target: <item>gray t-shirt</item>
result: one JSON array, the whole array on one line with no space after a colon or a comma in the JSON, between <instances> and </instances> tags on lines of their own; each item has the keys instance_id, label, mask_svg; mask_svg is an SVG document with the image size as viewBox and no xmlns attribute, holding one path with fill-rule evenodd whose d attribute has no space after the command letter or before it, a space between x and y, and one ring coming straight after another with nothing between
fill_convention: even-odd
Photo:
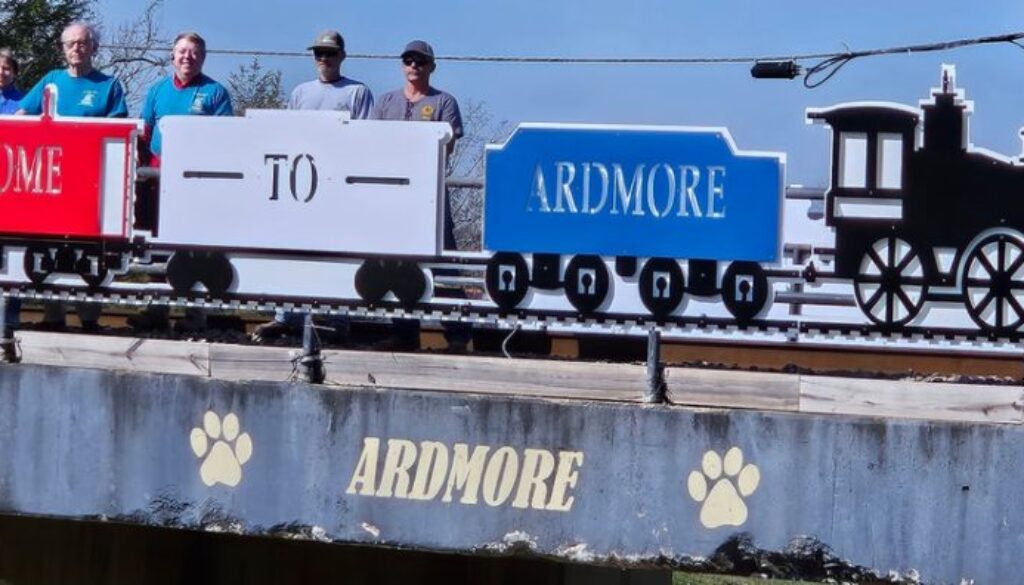
<instances>
[{"instance_id":1,"label":"gray t-shirt","mask_svg":"<svg viewBox=\"0 0 1024 585\"><path fill-rule=\"evenodd\" d=\"M460 110L456 100L452 95L440 90L430 87L426 96L413 104L405 97L404 90L400 89L384 94L374 106L371 119L388 120L434 121L446 121L451 125L455 140L463 136L463 127Z\"/></svg>"},{"instance_id":2,"label":"gray t-shirt","mask_svg":"<svg viewBox=\"0 0 1024 585\"><path fill-rule=\"evenodd\" d=\"M343 76L334 82L327 83L317 80L302 83L293 90L288 105L289 109L298 110L324 110L349 111L353 119L369 119L374 103L372 94L367 86L362 83Z\"/></svg>"}]
</instances>

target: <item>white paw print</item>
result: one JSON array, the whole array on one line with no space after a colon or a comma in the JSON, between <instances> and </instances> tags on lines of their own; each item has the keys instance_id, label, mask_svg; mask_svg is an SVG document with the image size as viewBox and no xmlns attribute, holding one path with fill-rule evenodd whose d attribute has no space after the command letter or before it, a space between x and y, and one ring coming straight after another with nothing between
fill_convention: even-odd
<instances>
[{"instance_id":1,"label":"white paw print","mask_svg":"<svg viewBox=\"0 0 1024 585\"><path fill-rule=\"evenodd\" d=\"M700 471L696 470L690 473L687 483L689 496L698 502L703 502L700 514L700 521L707 528L711 529L723 526L741 526L747 521L748 511L744 499L752 494L757 488L760 481L760 470L753 464L744 465L744 457L740 448L734 447L725 454L724 461L715 450L709 451L704 454ZM708 491L709 482L714 482L713 487Z\"/></svg>"},{"instance_id":2,"label":"white paw print","mask_svg":"<svg viewBox=\"0 0 1024 585\"><path fill-rule=\"evenodd\" d=\"M253 443L248 433L239 433L240 425L238 417L231 412L222 420L214 411L207 411L204 416L202 428L196 427L191 432L190 439L192 450L199 459L205 458L200 469L201 480L209 487L219 483L235 488L242 480L242 466L251 458L253 451ZM213 441L212 447L208 444Z\"/></svg>"}]
</instances>

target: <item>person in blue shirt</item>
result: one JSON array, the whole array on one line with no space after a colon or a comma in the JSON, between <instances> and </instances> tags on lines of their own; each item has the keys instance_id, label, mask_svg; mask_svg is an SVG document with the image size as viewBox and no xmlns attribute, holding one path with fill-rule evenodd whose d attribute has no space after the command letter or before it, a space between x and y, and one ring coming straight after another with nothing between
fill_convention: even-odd
<instances>
[{"instance_id":1,"label":"person in blue shirt","mask_svg":"<svg viewBox=\"0 0 1024 585\"><path fill-rule=\"evenodd\" d=\"M194 32L183 32L174 39L171 53L173 73L150 88L144 103L141 116L145 124L151 153L154 157L153 166L158 166L162 145L159 123L162 118L169 115L189 115L230 116L234 114L230 94L223 85L203 74L202 69L206 55L206 42L200 35Z\"/></svg>"},{"instance_id":2,"label":"person in blue shirt","mask_svg":"<svg viewBox=\"0 0 1024 585\"><path fill-rule=\"evenodd\" d=\"M15 86L15 80L19 69L19 65L12 52L6 48L0 48L0 115L13 114L19 109L19 102L23 95Z\"/></svg>"},{"instance_id":3,"label":"person in blue shirt","mask_svg":"<svg viewBox=\"0 0 1024 585\"><path fill-rule=\"evenodd\" d=\"M63 116L102 117L122 118L128 116L123 87L119 81L93 68L93 59L99 47L99 35L92 26L83 22L75 22L64 28L61 38L67 68L49 71L24 97L20 103L18 113L37 115L42 113L43 90L46 86L53 85L58 89L57 114Z\"/></svg>"},{"instance_id":4,"label":"person in blue shirt","mask_svg":"<svg viewBox=\"0 0 1024 585\"><path fill-rule=\"evenodd\" d=\"M145 132L148 142L151 166L159 167L162 153L162 135L160 129L160 120L167 116L185 115L228 116L234 115L230 93L223 85L202 73L206 55L206 41L196 32L184 32L177 35L172 44L171 57L173 73L150 88L143 105L141 116L145 125ZM167 306L152 305L128 319L129 326L138 331L147 331L155 329L166 329L169 324L169 310ZM136 221L154 216L154 192L145 192L139 192L136 203ZM184 321L177 324L179 329L191 331L205 329L205 312L189 308L186 312Z\"/></svg>"},{"instance_id":5,"label":"person in blue shirt","mask_svg":"<svg viewBox=\"0 0 1024 585\"><path fill-rule=\"evenodd\" d=\"M99 47L100 38L94 26L78 20L65 27L60 38L67 68L50 71L20 100L18 114L40 115L42 111L44 89L50 84L57 88L57 115L65 116L125 118L128 114L123 87L119 81L95 69L93 65L93 59ZM76 303L76 308L83 332L99 331L100 304ZM43 321L39 328L46 330L64 329L64 304L57 302L45 304Z\"/></svg>"},{"instance_id":6,"label":"person in blue shirt","mask_svg":"<svg viewBox=\"0 0 1024 585\"><path fill-rule=\"evenodd\" d=\"M3 47L0 51L0 115L7 115L16 113L22 94L15 86L15 81L18 71L18 63L10 50ZM13 340L13 333L20 323L20 313L21 303L20 299L13 297L5 299L3 337L0 343L4 347L0 357L6 362L16 362L18 358Z\"/></svg>"}]
</instances>

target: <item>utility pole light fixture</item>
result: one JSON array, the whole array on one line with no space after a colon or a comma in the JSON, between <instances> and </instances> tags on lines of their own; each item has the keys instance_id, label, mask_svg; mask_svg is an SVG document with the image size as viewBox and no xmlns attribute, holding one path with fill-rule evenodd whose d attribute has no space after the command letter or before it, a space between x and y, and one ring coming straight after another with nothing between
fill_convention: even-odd
<instances>
[{"instance_id":1,"label":"utility pole light fixture","mask_svg":"<svg viewBox=\"0 0 1024 585\"><path fill-rule=\"evenodd\" d=\"M754 64L751 69L751 74L754 79L793 79L802 74L802 68L792 60L786 60L784 61L759 61Z\"/></svg>"}]
</instances>

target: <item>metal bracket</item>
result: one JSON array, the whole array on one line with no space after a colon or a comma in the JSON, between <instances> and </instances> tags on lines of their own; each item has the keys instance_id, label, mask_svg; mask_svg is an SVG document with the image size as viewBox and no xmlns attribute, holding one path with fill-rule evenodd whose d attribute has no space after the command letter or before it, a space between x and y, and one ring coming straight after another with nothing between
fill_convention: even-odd
<instances>
[{"instance_id":1,"label":"metal bracket","mask_svg":"<svg viewBox=\"0 0 1024 585\"><path fill-rule=\"evenodd\" d=\"M302 355L299 359L298 370L300 379L305 382L315 384L320 384L324 382L326 374L321 353L321 343L313 322L313 315L307 311L304 318Z\"/></svg>"},{"instance_id":2,"label":"metal bracket","mask_svg":"<svg viewBox=\"0 0 1024 585\"><path fill-rule=\"evenodd\" d=\"M647 356L647 383L643 399L644 403L659 404L667 402L667 385L664 376L664 365L660 360L660 331L653 328L648 331Z\"/></svg>"}]
</instances>

